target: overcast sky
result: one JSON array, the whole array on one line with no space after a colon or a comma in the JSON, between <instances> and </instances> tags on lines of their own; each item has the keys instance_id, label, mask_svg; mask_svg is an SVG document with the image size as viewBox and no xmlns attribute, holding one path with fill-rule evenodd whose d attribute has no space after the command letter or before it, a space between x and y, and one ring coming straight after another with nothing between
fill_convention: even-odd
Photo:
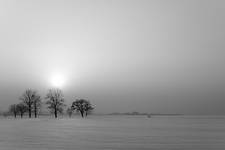
<instances>
[{"instance_id":1,"label":"overcast sky","mask_svg":"<svg viewBox=\"0 0 225 150\"><path fill-rule=\"evenodd\" d=\"M104 113L134 111L157 113L213 114L225 114L225 1L221 0L212 1L202 0L134 0L88 0L60 0L0 0L0 110L6 110L10 104L19 102L18 98L26 88L36 89L44 97L48 89L52 87L50 82L55 74L61 74L65 81L63 89L68 106L75 98L87 98L96 106L96 112Z\"/></svg>"}]
</instances>

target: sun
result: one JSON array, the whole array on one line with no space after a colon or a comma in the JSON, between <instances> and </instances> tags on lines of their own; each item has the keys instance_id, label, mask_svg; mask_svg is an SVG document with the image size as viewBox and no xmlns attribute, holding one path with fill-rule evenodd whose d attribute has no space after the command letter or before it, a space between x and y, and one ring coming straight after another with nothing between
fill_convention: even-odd
<instances>
[{"instance_id":1,"label":"sun","mask_svg":"<svg viewBox=\"0 0 225 150\"><path fill-rule=\"evenodd\" d=\"M56 88L62 88L64 86L65 82L65 78L62 74L56 73L58 74L53 74L50 80L52 86Z\"/></svg>"}]
</instances>

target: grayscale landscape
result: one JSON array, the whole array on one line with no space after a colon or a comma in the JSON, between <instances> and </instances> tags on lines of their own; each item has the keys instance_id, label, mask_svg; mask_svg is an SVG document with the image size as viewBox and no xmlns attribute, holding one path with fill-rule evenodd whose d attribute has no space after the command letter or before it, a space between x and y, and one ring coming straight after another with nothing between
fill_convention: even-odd
<instances>
[{"instance_id":1,"label":"grayscale landscape","mask_svg":"<svg viewBox=\"0 0 225 150\"><path fill-rule=\"evenodd\" d=\"M0 150L225 150L225 0L0 0Z\"/></svg>"}]
</instances>

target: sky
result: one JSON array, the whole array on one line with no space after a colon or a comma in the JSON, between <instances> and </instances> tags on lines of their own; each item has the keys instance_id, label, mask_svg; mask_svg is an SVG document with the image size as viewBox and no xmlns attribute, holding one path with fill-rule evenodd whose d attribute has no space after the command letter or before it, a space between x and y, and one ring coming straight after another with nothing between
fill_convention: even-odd
<instances>
[{"instance_id":1,"label":"sky","mask_svg":"<svg viewBox=\"0 0 225 150\"><path fill-rule=\"evenodd\" d=\"M37 90L42 97L43 101L48 89L53 88L52 80L62 80L61 88L64 93L68 107L75 99L82 98L88 99L94 104L96 113L128 112L135 111L151 113L170 113L220 115L225 115L225 1L221 0L145 0L42 0L0 0L0 110L7 110L9 105L20 102L19 98L25 90L29 88Z\"/></svg>"}]
</instances>

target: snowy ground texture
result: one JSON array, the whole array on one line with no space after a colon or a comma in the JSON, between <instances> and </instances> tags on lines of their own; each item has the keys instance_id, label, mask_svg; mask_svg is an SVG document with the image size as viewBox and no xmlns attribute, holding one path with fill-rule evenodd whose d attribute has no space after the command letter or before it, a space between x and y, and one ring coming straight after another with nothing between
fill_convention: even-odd
<instances>
[{"instance_id":1,"label":"snowy ground texture","mask_svg":"<svg viewBox=\"0 0 225 150\"><path fill-rule=\"evenodd\" d=\"M70 119L67 118L63 119L43 118L35 119L0 119L0 150L225 150L225 117L220 116L175 116L165 117L153 116L152 118L148 118L145 116L90 116L84 120L78 117Z\"/></svg>"}]
</instances>

